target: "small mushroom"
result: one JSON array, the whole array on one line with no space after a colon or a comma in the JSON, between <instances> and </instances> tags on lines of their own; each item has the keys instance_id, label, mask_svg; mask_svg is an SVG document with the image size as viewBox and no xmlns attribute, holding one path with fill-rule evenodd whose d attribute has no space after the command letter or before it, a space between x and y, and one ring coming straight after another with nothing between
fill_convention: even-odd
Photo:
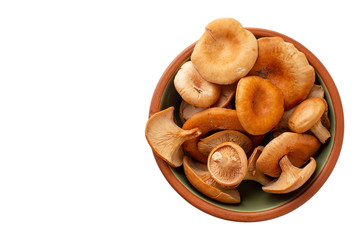
<instances>
[{"instance_id":1,"label":"small mushroom","mask_svg":"<svg viewBox=\"0 0 360 240\"><path fill-rule=\"evenodd\" d=\"M253 135L261 135L267 133L277 125L283 115L284 109L284 102L283 95L280 89L273 85L270 81L257 76L249 76L241 79L238 83L235 102L235 106L239 120L241 124L247 132Z\"/></svg>"},{"instance_id":2,"label":"small mushroom","mask_svg":"<svg viewBox=\"0 0 360 240\"><path fill-rule=\"evenodd\" d=\"M256 37L249 31L242 27L242 26L237 20L230 18L220 18L211 22L206 26L205 31L196 44L190 59L194 64L195 67L203 78L210 82L223 85L226 85L234 83L247 74L255 63L258 52Z\"/></svg>"},{"instance_id":3,"label":"small mushroom","mask_svg":"<svg viewBox=\"0 0 360 240\"><path fill-rule=\"evenodd\" d=\"M265 176L262 172L258 170L256 166L256 162L262 152L264 148L263 146L259 146L257 147L256 147L248 160L248 170L244 179L245 180L250 180L255 181L261 184L261 185L265 185L269 183L271 180Z\"/></svg>"},{"instance_id":4,"label":"small mushroom","mask_svg":"<svg viewBox=\"0 0 360 240\"><path fill-rule=\"evenodd\" d=\"M316 137L308 134L304 134L289 132L285 132L273 139L265 146L263 151L259 157L256 163L256 167L263 173L272 177L276 177L280 176L281 170L279 166L279 162L281 158L285 155L287 155L294 166L298 167L302 166L305 162L319 150L321 144Z\"/></svg>"},{"instance_id":5,"label":"small mushroom","mask_svg":"<svg viewBox=\"0 0 360 240\"><path fill-rule=\"evenodd\" d=\"M199 191L205 195L217 201L224 203L228 203L232 204L236 203L240 203L240 195L238 189L231 189L225 188L218 184L211 176L206 166L208 165L194 161L189 157L185 155L183 160L184 164L183 164L185 175L190 183Z\"/></svg>"},{"instance_id":6,"label":"small mushroom","mask_svg":"<svg viewBox=\"0 0 360 240\"><path fill-rule=\"evenodd\" d=\"M235 110L228 109L224 108L209 108L195 114L191 117L183 124L182 129L187 130L197 128L202 132L202 135L198 137L184 142L182 146L185 151L194 159L201 162L206 163L207 161L207 156L201 153L198 149L198 143L199 139L203 138L207 133L213 130L227 130L225 129L244 131L244 130L239 121Z\"/></svg>"},{"instance_id":7,"label":"small mushroom","mask_svg":"<svg viewBox=\"0 0 360 240\"><path fill-rule=\"evenodd\" d=\"M232 188L237 187L244 178L247 172L247 157L245 152L240 146L235 143L231 142L224 142L215 147L210 153L208 159L207 165L210 173L212 177L216 182L225 187Z\"/></svg>"},{"instance_id":8,"label":"small mushroom","mask_svg":"<svg viewBox=\"0 0 360 240\"><path fill-rule=\"evenodd\" d=\"M158 155L170 165L173 167L178 167L182 165L183 157L184 154L181 146L183 142L190 139L195 138L201 134L200 130L198 128L194 128L189 130L185 130L179 127L175 124L173 115L174 107L170 107L153 115L149 118L146 125L145 134L147 140L154 152Z\"/></svg>"},{"instance_id":9,"label":"small mushroom","mask_svg":"<svg viewBox=\"0 0 360 240\"><path fill-rule=\"evenodd\" d=\"M321 143L325 143L326 140L330 137L330 133L327 128L322 125L321 118L324 112L326 107L324 99L317 97L313 97L304 101L298 105L290 117L288 123L291 130L298 133L302 133L310 130L318 138Z\"/></svg>"},{"instance_id":10,"label":"small mushroom","mask_svg":"<svg viewBox=\"0 0 360 240\"><path fill-rule=\"evenodd\" d=\"M283 92L284 98L284 103L285 111L296 105L305 99L309 93L315 81L315 72L313 67L309 63L304 53L297 50L293 44L286 42L281 37L263 37L258 40L258 57L254 66L248 75L257 75L269 80Z\"/></svg>"},{"instance_id":11,"label":"small mushroom","mask_svg":"<svg viewBox=\"0 0 360 240\"><path fill-rule=\"evenodd\" d=\"M174 85L178 93L179 93L183 100L194 106L203 108L211 106L213 104L219 99L221 91L221 87L217 85L204 80L196 70L193 65L191 61L188 61L181 66L174 79Z\"/></svg>"},{"instance_id":12,"label":"small mushroom","mask_svg":"<svg viewBox=\"0 0 360 240\"><path fill-rule=\"evenodd\" d=\"M280 167L282 171L280 177L276 180L275 180L264 186L262 188L265 192L281 194L288 193L298 189L310 178L315 171L316 167L316 162L314 158L310 157L310 162L302 169L294 166L289 159L286 154L280 161Z\"/></svg>"},{"instance_id":13,"label":"small mushroom","mask_svg":"<svg viewBox=\"0 0 360 240\"><path fill-rule=\"evenodd\" d=\"M224 130L215 133L205 138L200 139L198 143L198 148L201 153L207 156L209 155L213 148L220 144L224 142L233 142L237 144L242 147L245 152L247 153L251 150L253 146L252 142L250 138L244 134L238 131L232 130Z\"/></svg>"}]
</instances>

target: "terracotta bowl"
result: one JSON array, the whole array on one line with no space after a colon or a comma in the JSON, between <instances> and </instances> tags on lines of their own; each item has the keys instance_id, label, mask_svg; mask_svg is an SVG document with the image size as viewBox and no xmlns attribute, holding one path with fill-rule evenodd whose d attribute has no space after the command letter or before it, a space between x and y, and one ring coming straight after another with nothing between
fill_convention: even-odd
<instances>
[{"instance_id":1,"label":"terracotta bowl","mask_svg":"<svg viewBox=\"0 0 360 240\"><path fill-rule=\"evenodd\" d=\"M316 83L322 85L325 90L325 96L329 106L329 116L331 123L331 139L326 142L321 148L316 156L317 164L317 169L313 175L306 184L296 191L291 193L281 195L265 193L261 190L261 186L258 183L250 181L243 181L238 188L242 200L240 204L233 205L223 204L212 200L199 192L187 181L182 167L175 169L166 164L161 158L154 154L155 159L162 173L173 188L185 199L194 206L207 213L220 218L236 221L258 221L270 219L286 214L300 206L308 200L320 189L331 173L338 159L343 141L344 127L343 110L339 94L331 76L321 62L306 48L296 41L282 34L269 30L253 28L247 28L257 37L270 37L277 36L282 37L285 41L293 43L297 49L306 54L309 62L316 70ZM170 64L161 77L154 92L150 108L149 116L159 111L171 106L175 106L175 114L178 114L179 107L181 98L176 91L173 84L173 78L178 69L184 62L188 60L196 43L193 43L179 54ZM181 125L178 115L176 117L180 127Z\"/></svg>"}]
</instances>

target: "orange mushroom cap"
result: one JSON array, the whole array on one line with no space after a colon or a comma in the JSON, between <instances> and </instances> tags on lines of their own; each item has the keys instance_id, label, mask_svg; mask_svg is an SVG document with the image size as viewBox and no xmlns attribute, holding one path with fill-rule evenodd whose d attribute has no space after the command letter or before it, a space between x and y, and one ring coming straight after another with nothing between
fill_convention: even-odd
<instances>
[{"instance_id":1,"label":"orange mushroom cap","mask_svg":"<svg viewBox=\"0 0 360 240\"><path fill-rule=\"evenodd\" d=\"M286 110L287 110L304 100L307 96L313 86L315 79L315 72L313 67L309 63L304 53L297 50L293 44L286 42L281 37L264 37L259 39L258 40L258 57L255 64L249 73L249 75L257 75L269 80L283 92L285 102L284 105Z\"/></svg>"},{"instance_id":2,"label":"orange mushroom cap","mask_svg":"<svg viewBox=\"0 0 360 240\"><path fill-rule=\"evenodd\" d=\"M248 73L254 64L256 60L258 52L257 47L257 42L255 36L249 31L242 27L242 26L237 20L230 18L220 18L211 22L206 26L206 30L199 40L196 44L191 56L191 60L198 71L207 81L219 84L232 84Z\"/></svg>"},{"instance_id":3,"label":"orange mushroom cap","mask_svg":"<svg viewBox=\"0 0 360 240\"><path fill-rule=\"evenodd\" d=\"M269 81L257 76L249 76L241 79L239 82L237 88L235 104L238 117L241 124L247 132L253 135L261 135L268 132L278 124L284 112L284 104L283 95L280 89L275 86Z\"/></svg>"}]
</instances>

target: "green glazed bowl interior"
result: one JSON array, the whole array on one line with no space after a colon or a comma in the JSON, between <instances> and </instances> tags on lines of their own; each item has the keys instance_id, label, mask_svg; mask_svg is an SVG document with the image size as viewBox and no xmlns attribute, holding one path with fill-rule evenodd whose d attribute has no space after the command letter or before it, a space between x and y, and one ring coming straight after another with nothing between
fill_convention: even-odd
<instances>
[{"instance_id":1,"label":"green glazed bowl interior","mask_svg":"<svg viewBox=\"0 0 360 240\"><path fill-rule=\"evenodd\" d=\"M340 152L343 136L343 116L341 102L336 88L330 76L323 65L320 62L310 51L294 40L286 36L272 31L261 29L247 29L254 33L257 37L270 36L278 36L283 37L285 41L291 41L298 49L306 54L309 61L316 70L316 78L315 83L322 85L325 91L325 98L328 104L328 112L331 125L330 129L331 137L320 149L315 157L317 164L316 171L312 176L302 187L295 191L287 194L272 194L262 191L260 183L252 181L243 181L238 187L241 198L241 203L237 204L225 204L215 201L201 193L190 184L185 175L182 167L178 168L174 168L159 162L160 159L155 155L160 168L167 179L174 188L187 200L196 207L212 215L229 220L242 221L256 221L269 219L280 216L289 212L300 206L316 193L326 180L335 165ZM191 49L185 52L189 56L182 56L182 62L178 64L177 68L168 68L167 71L171 70L173 72L168 73L167 83L163 85L163 92L158 100L158 109L150 110L150 115L154 112L163 110L171 106L175 107L174 115L178 125L182 126L179 116L179 108L182 100L175 88L173 83L174 77L181 64L189 60ZM336 148L333 147L336 142ZM163 168L167 168L165 172Z\"/></svg>"}]
</instances>

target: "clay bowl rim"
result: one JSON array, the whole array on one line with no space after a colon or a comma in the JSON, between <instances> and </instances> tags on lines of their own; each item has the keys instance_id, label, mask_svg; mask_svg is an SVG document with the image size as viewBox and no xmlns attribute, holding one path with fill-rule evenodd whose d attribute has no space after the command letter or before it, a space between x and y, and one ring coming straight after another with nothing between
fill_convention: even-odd
<instances>
[{"instance_id":1,"label":"clay bowl rim","mask_svg":"<svg viewBox=\"0 0 360 240\"><path fill-rule=\"evenodd\" d=\"M262 221L278 217L288 213L299 207L311 198L322 186L329 177L337 162L342 147L344 132L344 121L342 103L336 86L331 76L327 70L317 57L300 43L289 37L280 33L270 30L258 28L246 28L256 36L265 37L282 37L285 41L293 43L295 47L306 55L310 64L314 67L328 90L333 105L335 120L335 128L334 141L328 158L322 170L311 184L298 196L279 206L267 210L252 212L242 212L225 209L214 205L200 198L194 194L185 186L181 182L174 174L167 163L154 153L155 160L164 176L169 183L184 199L197 208L209 214L226 220L247 222L254 221ZM169 81L174 73L191 54L196 42L195 42L181 52L170 64L164 72L159 81L155 89L152 99L149 112L149 117L158 112L163 93Z\"/></svg>"}]
</instances>

